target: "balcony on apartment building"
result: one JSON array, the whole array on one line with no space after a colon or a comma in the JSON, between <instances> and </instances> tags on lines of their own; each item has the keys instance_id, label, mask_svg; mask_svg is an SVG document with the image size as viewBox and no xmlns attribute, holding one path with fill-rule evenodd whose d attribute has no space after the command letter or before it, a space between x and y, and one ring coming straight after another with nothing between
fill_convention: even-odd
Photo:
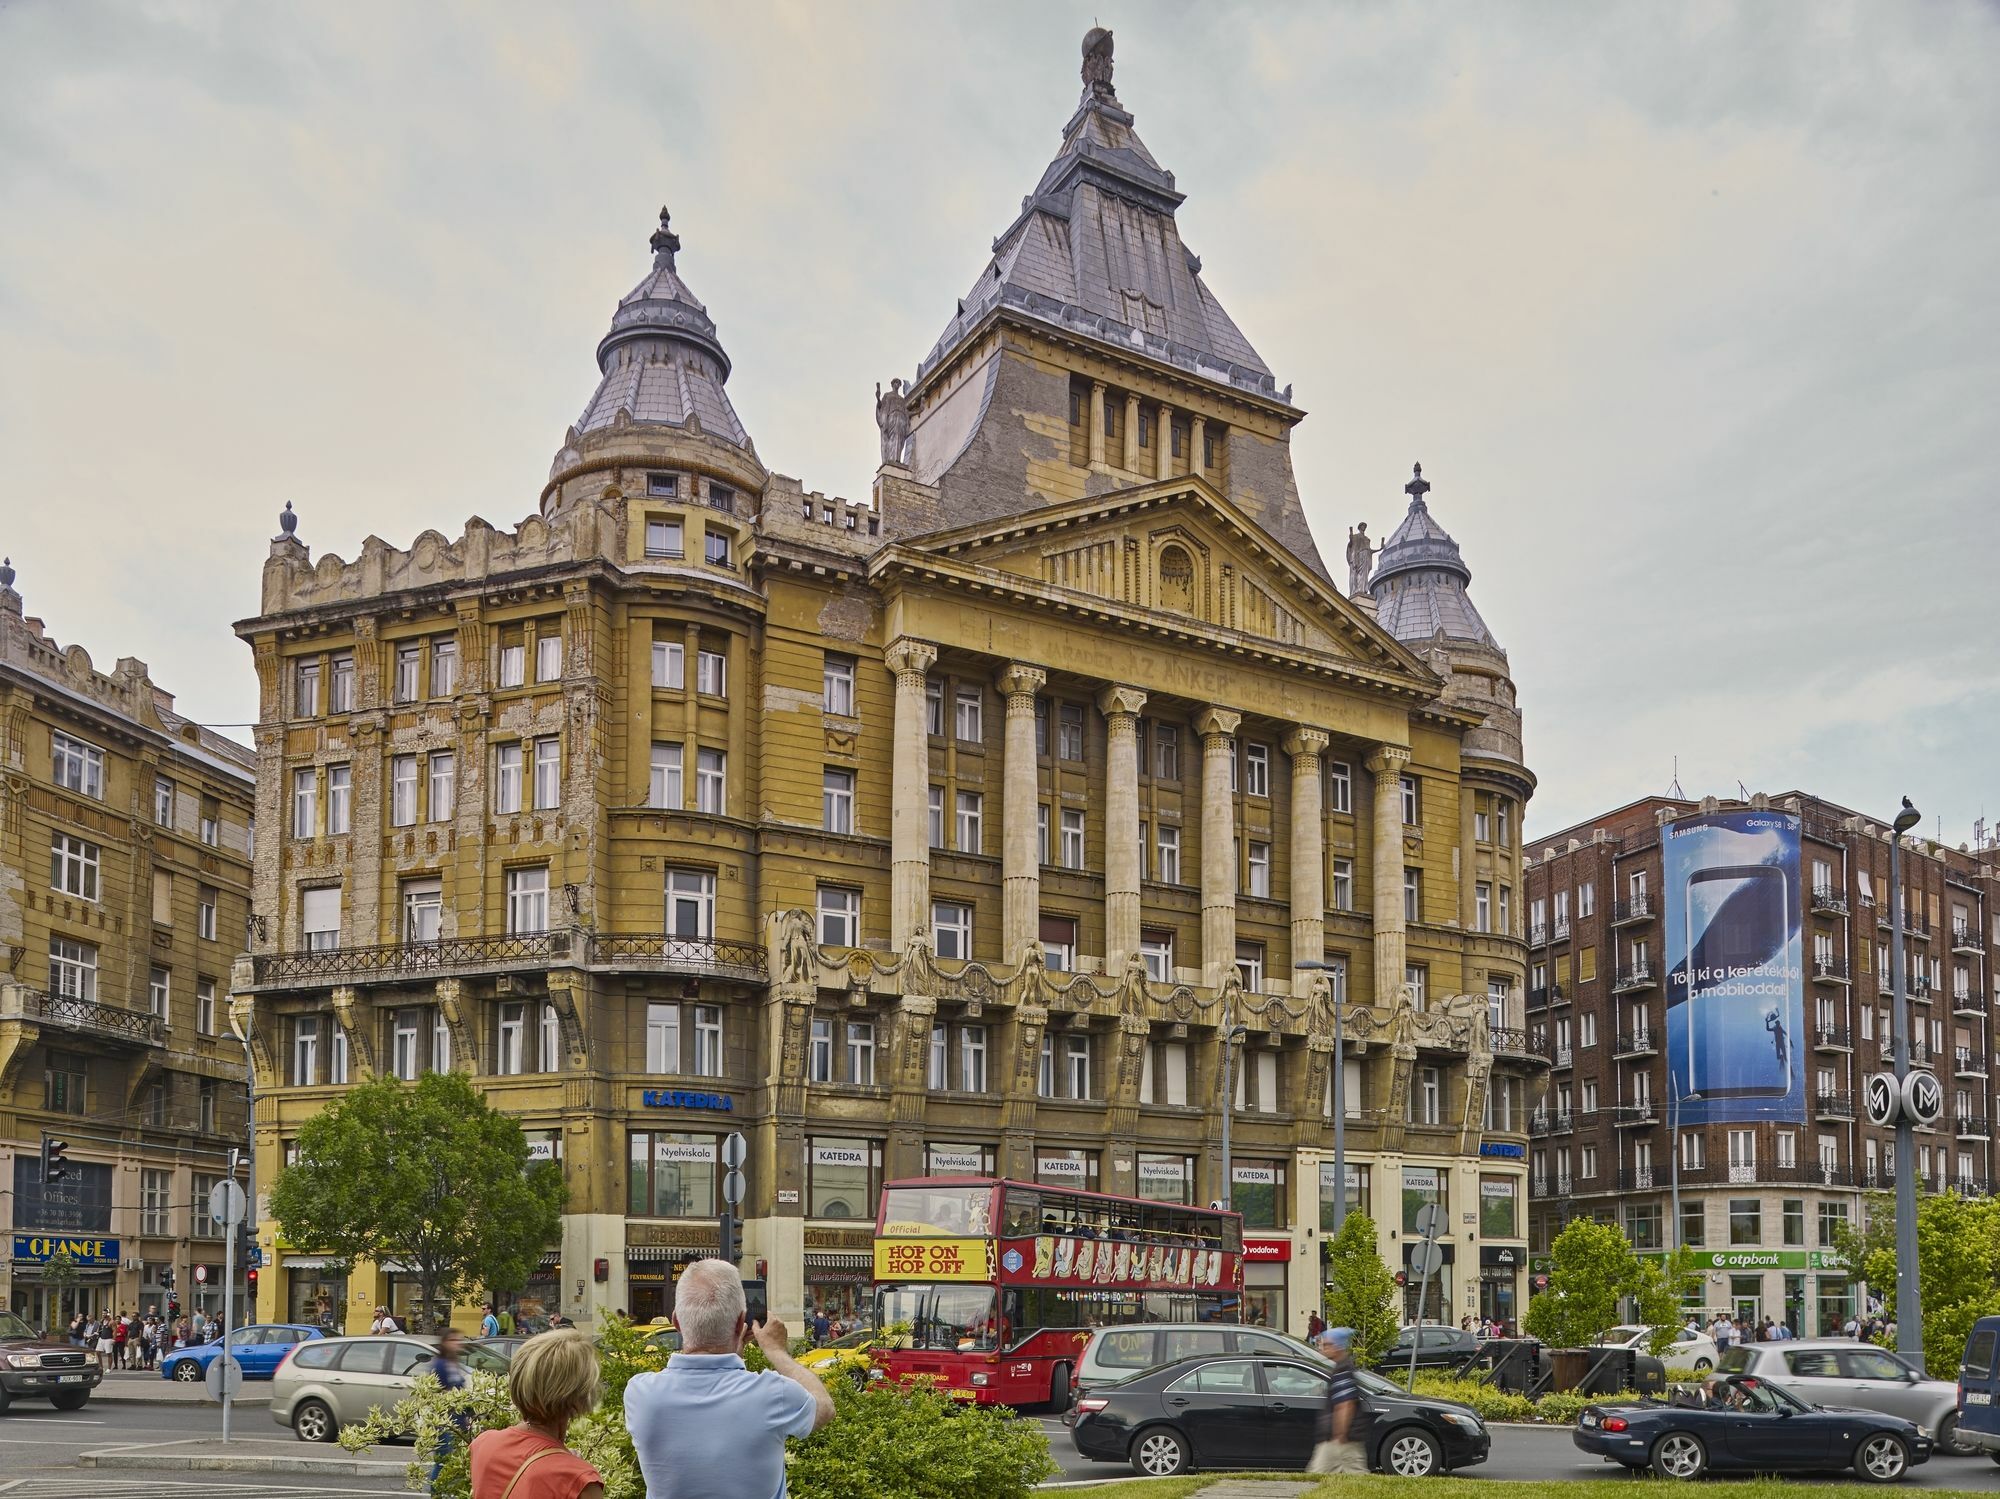
<instances>
[{"instance_id":1,"label":"balcony on apartment building","mask_svg":"<svg viewBox=\"0 0 2000 1499\"><path fill-rule=\"evenodd\" d=\"M1952 993L1952 1010L1955 1016L1976 1017L1984 1013L1985 1005L1985 997L1982 990L1971 987L1963 989L1954 989Z\"/></svg>"},{"instance_id":2,"label":"balcony on apartment building","mask_svg":"<svg viewBox=\"0 0 2000 1499\"><path fill-rule=\"evenodd\" d=\"M1816 1050L1827 1052L1848 1052L1852 1050L1852 1038L1848 1027L1821 1023L1815 1027L1814 1046Z\"/></svg>"},{"instance_id":3,"label":"balcony on apartment building","mask_svg":"<svg viewBox=\"0 0 2000 1499\"><path fill-rule=\"evenodd\" d=\"M1953 1050L1954 1075L1961 1078L1987 1078L1989 1069L1984 1052L1970 1047L1958 1047Z\"/></svg>"},{"instance_id":4,"label":"balcony on apartment building","mask_svg":"<svg viewBox=\"0 0 2000 1499\"><path fill-rule=\"evenodd\" d=\"M1773 1162L1759 1160L1747 1162L1681 1164L1680 1177L1683 1188L1706 1188L1721 1185L1737 1186L1754 1185L1849 1187L1856 1185L1852 1170L1825 1161Z\"/></svg>"},{"instance_id":5,"label":"balcony on apartment building","mask_svg":"<svg viewBox=\"0 0 2000 1499\"><path fill-rule=\"evenodd\" d=\"M1553 1066L1556 1070L1568 1069L1573 1066L1574 1055L1573 1048L1567 1045L1559 1045L1554 1049Z\"/></svg>"},{"instance_id":6,"label":"balcony on apartment building","mask_svg":"<svg viewBox=\"0 0 2000 1499\"><path fill-rule=\"evenodd\" d=\"M1618 993L1653 988L1658 982L1658 973L1649 962L1642 962L1618 970L1613 983L1613 992Z\"/></svg>"},{"instance_id":7,"label":"balcony on apartment building","mask_svg":"<svg viewBox=\"0 0 2000 1499\"><path fill-rule=\"evenodd\" d=\"M546 971L550 966L576 966L602 972L655 972L762 981L767 975L762 945L664 933L600 934L577 928L536 933L445 938L434 941L328 948L254 957L254 988L305 988L397 983L418 980Z\"/></svg>"},{"instance_id":8,"label":"balcony on apartment building","mask_svg":"<svg viewBox=\"0 0 2000 1499\"><path fill-rule=\"evenodd\" d=\"M1570 1110L1552 1110L1537 1109L1530 1116L1530 1136L1540 1137L1572 1133L1574 1128L1574 1117Z\"/></svg>"},{"instance_id":9,"label":"balcony on apartment building","mask_svg":"<svg viewBox=\"0 0 2000 1499\"><path fill-rule=\"evenodd\" d=\"M1810 893L1810 908L1814 914L1833 916L1846 916L1849 912L1849 903L1844 893L1831 886L1814 886Z\"/></svg>"},{"instance_id":10,"label":"balcony on apartment building","mask_svg":"<svg viewBox=\"0 0 2000 1499\"><path fill-rule=\"evenodd\" d=\"M1901 926L1904 934L1921 941L1929 941L1931 935L1927 919L1919 912L1906 910L1903 914ZM1891 926L1890 915L1886 907L1878 912L1878 929L1889 930Z\"/></svg>"},{"instance_id":11,"label":"balcony on apartment building","mask_svg":"<svg viewBox=\"0 0 2000 1499\"><path fill-rule=\"evenodd\" d=\"M1617 1185L1621 1192L1654 1190L1656 1184L1654 1167L1622 1168L1617 1172ZM1669 1175L1665 1172L1659 1172L1659 1185L1666 1185Z\"/></svg>"},{"instance_id":12,"label":"balcony on apartment building","mask_svg":"<svg viewBox=\"0 0 2000 1499\"><path fill-rule=\"evenodd\" d=\"M1612 914L1612 925L1616 927L1649 920L1657 913L1650 895L1642 893L1614 903Z\"/></svg>"},{"instance_id":13,"label":"balcony on apartment building","mask_svg":"<svg viewBox=\"0 0 2000 1499\"><path fill-rule=\"evenodd\" d=\"M1620 1033L1615 1037L1613 1054L1614 1060L1654 1055L1657 1050L1657 1034L1649 1027L1638 1027L1629 1031Z\"/></svg>"},{"instance_id":14,"label":"balcony on apartment building","mask_svg":"<svg viewBox=\"0 0 2000 1499\"><path fill-rule=\"evenodd\" d=\"M1538 946L1546 944L1549 940L1550 929L1547 922L1530 924L1528 935L1528 941L1531 946Z\"/></svg>"},{"instance_id":15,"label":"balcony on apartment building","mask_svg":"<svg viewBox=\"0 0 2000 1499\"><path fill-rule=\"evenodd\" d=\"M1951 950L1956 955L1979 955L1984 953L1985 947L1980 930L1976 927L1969 924L1954 924L1951 935Z\"/></svg>"},{"instance_id":16,"label":"balcony on apartment building","mask_svg":"<svg viewBox=\"0 0 2000 1499\"><path fill-rule=\"evenodd\" d=\"M1815 981L1833 984L1849 984L1851 980L1850 966L1846 959L1814 956L1811 975Z\"/></svg>"},{"instance_id":17,"label":"balcony on apartment building","mask_svg":"<svg viewBox=\"0 0 2000 1499\"><path fill-rule=\"evenodd\" d=\"M0 1019L32 1024L41 1030L44 1040L53 1040L58 1033L112 1047L163 1048L168 1042L166 1022L150 1012L62 994L52 994L17 983L0 984Z\"/></svg>"},{"instance_id":18,"label":"balcony on apartment building","mask_svg":"<svg viewBox=\"0 0 2000 1499\"><path fill-rule=\"evenodd\" d=\"M1815 1101L1815 1116L1822 1121L1846 1121L1856 1118L1856 1108L1853 1095L1849 1092L1828 1090L1817 1093Z\"/></svg>"},{"instance_id":19,"label":"balcony on apartment building","mask_svg":"<svg viewBox=\"0 0 2000 1499\"><path fill-rule=\"evenodd\" d=\"M1614 1128L1622 1129L1652 1126L1659 1121L1651 1099L1613 1105L1601 1112L1609 1116Z\"/></svg>"},{"instance_id":20,"label":"balcony on apartment building","mask_svg":"<svg viewBox=\"0 0 2000 1499\"><path fill-rule=\"evenodd\" d=\"M1991 1119L1986 1115L1960 1115L1955 1122L1955 1134L1960 1139L1989 1139L1991 1135Z\"/></svg>"},{"instance_id":21,"label":"balcony on apartment building","mask_svg":"<svg viewBox=\"0 0 2000 1499\"><path fill-rule=\"evenodd\" d=\"M1532 1043L1528 1032L1525 1028L1503 1027L1491 1027L1489 1031L1491 1048L1495 1054L1516 1061L1528 1061L1545 1065L1547 1059L1542 1053L1539 1042Z\"/></svg>"}]
</instances>

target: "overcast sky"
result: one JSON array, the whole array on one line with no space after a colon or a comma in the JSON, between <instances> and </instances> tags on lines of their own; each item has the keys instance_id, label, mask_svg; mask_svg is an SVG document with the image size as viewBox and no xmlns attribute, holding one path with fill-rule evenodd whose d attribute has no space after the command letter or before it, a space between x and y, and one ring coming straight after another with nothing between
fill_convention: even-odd
<instances>
[{"instance_id":1,"label":"overcast sky","mask_svg":"<svg viewBox=\"0 0 2000 1499\"><path fill-rule=\"evenodd\" d=\"M1054 150L1078 95L1079 37L1094 19L1115 29L1117 92L1188 199L1179 224L1219 299L1309 415L1293 441L1306 509L1330 558L1354 520L1391 530L1413 459L1474 571L1473 597L1511 655L1540 786L1529 827L1544 832L1669 785L1722 794L1799 785L1878 814L1908 792L1952 844L2000 809L1995 499L2000 499L2000 8L1966 3L1171 5L1131 3L963 5L264 4L0 0L0 537L30 611L103 664L134 654L203 721L240 724L255 712L249 657L228 626L256 609L259 567L287 499L315 553L529 514L560 439L595 385L594 349L618 297L640 278L663 200L685 242L679 267L713 314L736 367L729 390L767 465L830 493L865 496L874 462L873 384L914 370Z\"/></svg>"}]
</instances>

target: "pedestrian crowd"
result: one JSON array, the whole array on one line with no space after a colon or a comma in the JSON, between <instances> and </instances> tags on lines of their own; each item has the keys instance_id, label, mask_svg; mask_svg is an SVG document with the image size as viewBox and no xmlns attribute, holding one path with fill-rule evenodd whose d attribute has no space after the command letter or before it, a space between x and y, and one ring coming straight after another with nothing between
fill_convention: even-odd
<instances>
[{"instance_id":1,"label":"pedestrian crowd","mask_svg":"<svg viewBox=\"0 0 2000 1499\"><path fill-rule=\"evenodd\" d=\"M148 1371L157 1368L160 1359L172 1351L211 1341L220 1332L220 1324L199 1311L172 1320L152 1308L142 1313L127 1311L114 1314L76 1314L68 1325L67 1338L72 1345L96 1351L105 1369Z\"/></svg>"},{"instance_id":2,"label":"pedestrian crowd","mask_svg":"<svg viewBox=\"0 0 2000 1499\"><path fill-rule=\"evenodd\" d=\"M1690 1316L1687 1325L1688 1331L1708 1333L1719 1350L1756 1342L1788 1341L1798 1336L1788 1323L1765 1316L1760 1319L1718 1313L1705 1327L1698 1317ZM1860 1317L1850 1315L1838 1328L1841 1335L1868 1341L1894 1341L1896 1330L1895 1320L1873 1315ZM1832 1335L1835 1327L1829 1322L1826 1333Z\"/></svg>"}]
</instances>

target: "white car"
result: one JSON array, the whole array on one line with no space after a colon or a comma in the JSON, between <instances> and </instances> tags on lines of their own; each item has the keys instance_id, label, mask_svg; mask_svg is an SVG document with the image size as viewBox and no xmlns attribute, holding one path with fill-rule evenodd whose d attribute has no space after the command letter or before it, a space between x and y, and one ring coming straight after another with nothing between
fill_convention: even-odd
<instances>
[{"instance_id":1,"label":"white car","mask_svg":"<svg viewBox=\"0 0 2000 1499\"><path fill-rule=\"evenodd\" d=\"M1673 1341L1658 1355L1668 1371L1704 1373L1716 1367L1718 1350L1713 1340L1706 1334L1682 1326L1675 1332ZM1611 1328L1599 1340L1601 1346L1642 1348L1654 1329L1639 1325L1624 1325Z\"/></svg>"}]
</instances>

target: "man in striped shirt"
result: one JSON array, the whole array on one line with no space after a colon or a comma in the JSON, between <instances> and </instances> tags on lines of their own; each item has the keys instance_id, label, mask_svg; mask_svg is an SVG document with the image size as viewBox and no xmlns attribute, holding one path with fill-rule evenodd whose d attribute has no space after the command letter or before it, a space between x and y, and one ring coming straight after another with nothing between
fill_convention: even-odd
<instances>
[{"instance_id":1,"label":"man in striped shirt","mask_svg":"<svg viewBox=\"0 0 2000 1499\"><path fill-rule=\"evenodd\" d=\"M1316 1473L1365 1473L1367 1469L1365 1441L1366 1418L1352 1354L1353 1328L1328 1328L1320 1337L1320 1348L1333 1365L1327 1397L1327 1409L1308 1471Z\"/></svg>"}]
</instances>

